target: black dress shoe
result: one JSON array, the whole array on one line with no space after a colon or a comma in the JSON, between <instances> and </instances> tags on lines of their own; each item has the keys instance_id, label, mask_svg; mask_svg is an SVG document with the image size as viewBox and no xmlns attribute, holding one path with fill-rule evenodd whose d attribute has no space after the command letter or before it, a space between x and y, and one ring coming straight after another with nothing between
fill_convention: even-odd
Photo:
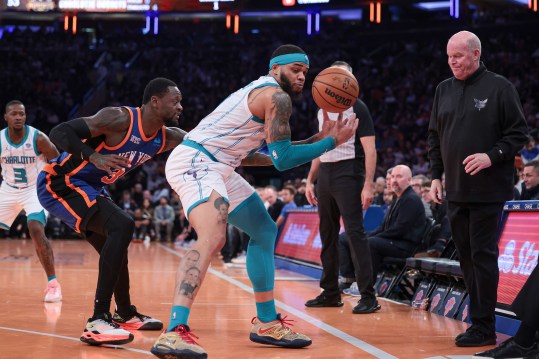
<instances>
[{"instance_id":1,"label":"black dress shoe","mask_svg":"<svg viewBox=\"0 0 539 359\"><path fill-rule=\"evenodd\" d=\"M306 307L341 307L343 306L343 302L341 302L340 294L328 296L325 291L320 294L320 295L313 299L307 301L305 304Z\"/></svg>"},{"instance_id":2,"label":"black dress shoe","mask_svg":"<svg viewBox=\"0 0 539 359\"><path fill-rule=\"evenodd\" d=\"M472 358L481 359L489 358L496 359L519 358L527 357L532 354L537 349L535 344L528 348L523 347L518 344L514 341L514 338L510 338L495 348L475 354Z\"/></svg>"},{"instance_id":3,"label":"black dress shoe","mask_svg":"<svg viewBox=\"0 0 539 359\"><path fill-rule=\"evenodd\" d=\"M468 327L466 331L457 335L455 338L455 341L459 340L462 336L466 335L468 332L477 330L481 331L480 327L472 324L470 327Z\"/></svg>"},{"instance_id":4,"label":"black dress shoe","mask_svg":"<svg viewBox=\"0 0 539 359\"><path fill-rule=\"evenodd\" d=\"M455 342L456 346L463 347L476 347L492 345L496 345L496 334L494 333L487 334L475 328L468 330L457 338Z\"/></svg>"},{"instance_id":5,"label":"black dress shoe","mask_svg":"<svg viewBox=\"0 0 539 359\"><path fill-rule=\"evenodd\" d=\"M353 313L356 314L367 314L375 312L381 309L381 307L377 301L376 298L361 298L358 303L353 309Z\"/></svg>"}]
</instances>

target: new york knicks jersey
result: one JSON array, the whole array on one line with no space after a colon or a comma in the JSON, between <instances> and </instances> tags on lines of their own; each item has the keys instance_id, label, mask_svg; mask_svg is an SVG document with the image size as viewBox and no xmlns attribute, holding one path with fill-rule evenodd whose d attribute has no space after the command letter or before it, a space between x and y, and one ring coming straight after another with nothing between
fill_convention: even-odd
<instances>
[{"instance_id":1,"label":"new york knicks jersey","mask_svg":"<svg viewBox=\"0 0 539 359\"><path fill-rule=\"evenodd\" d=\"M107 172L96 167L91 163L71 154L65 152L48 164L44 170L53 175L66 175L73 179L80 179L95 187L102 187L105 185L113 183L127 172L142 164L164 150L166 127L164 126L151 137L145 137L142 127L142 121L140 108L125 107L128 111L130 115L130 126L123 140L118 145L110 147L106 145L104 136L89 139L86 143L97 152L103 155L114 154L124 157L128 159L131 167L115 171L111 176Z\"/></svg>"},{"instance_id":2,"label":"new york knicks jersey","mask_svg":"<svg viewBox=\"0 0 539 359\"><path fill-rule=\"evenodd\" d=\"M39 153L36 146L37 135L39 134L39 130L25 124L25 136L21 143L17 144L12 143L8 135L8 127L0 131L0 163L2 170L3 181L10 186L18 188L22 188L32 186L36 184L38 174L46 163L44 155Z\"/></svg>"},{"instance_id":3,"label":"new york knicks jersey","mask_svg":"<svg viewBox=\"0 0 539 359\"><path fill-rule=\"evenodd\" d=\"M272 76L263 76L239 90L233 93L227 98L211 113L207 116L191 131L186 135L185 139L195 142L204 147L218 161L236 167L240 165L242 159L261 148L265 145L264 121L254 116L250 111L248 105L248 96L251 91L257 88L267 86L280 86Z\"/></svg>"}]
</instances>

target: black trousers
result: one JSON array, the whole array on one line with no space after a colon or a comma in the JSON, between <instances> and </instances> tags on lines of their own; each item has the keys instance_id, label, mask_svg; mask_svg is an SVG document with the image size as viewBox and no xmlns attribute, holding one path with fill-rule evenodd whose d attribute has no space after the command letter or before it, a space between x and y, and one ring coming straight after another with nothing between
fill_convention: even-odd
<instances>
[{"instance_id":1,"label":"black trousers","mask_svg":"<svg viewBox=\"0 0 539 359\"><path fill-rule=\"evenodd\" d=\"M453 239L458 253L466 287L470 297L470 317L473 325L486 334L491 334L495 332L495 309L497 298L497 288L499 279L498 258L499 253L497 241L497 237L504 203L470 203L448 202L448 214L451 225Z\"/></svg>"},{"instance_id":2,"label":"black trousers","mask_svg":"<svg viewBox=\"0 0 539 359\"><path fill-rule=\"evenodd\" d=\"M363 225L363 213L361 199L361 193L364 183L363 164L358 160L346 160L333 163L321 163L318 176L317 191L321 241L322 242L321 259L323 270L320 285L328 295L335 295L339 293L338 281L339 269L338 241L340 226L340 218L342 215L345 231L350 245L352 260L354 264L355 275L359 290L363 298L374 298L372 267L369 246Z\"/></svg>"}]
</instances>

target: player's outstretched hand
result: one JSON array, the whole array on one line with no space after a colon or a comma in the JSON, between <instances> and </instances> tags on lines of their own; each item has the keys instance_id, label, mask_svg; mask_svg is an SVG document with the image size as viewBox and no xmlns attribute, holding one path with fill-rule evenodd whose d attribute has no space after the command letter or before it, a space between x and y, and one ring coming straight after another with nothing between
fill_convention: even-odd
<instances>
[{"instance_id":1,"label":"player's outstretched hand","mask_svg":"<svg viewBox=\"0 0 539 359\"><path fill-rule=\"evenodd\" d=\"M357 129L359 121L354 113L343 119L342 112L338 118L335 122L335 125L331 128L330 135L334 137L335 145L338 146L346 142L350 138L354 135ZM329 118L326 111L322 111L324 112L324 122Z\"/></svg>"},{"instance_id":2,"label":"player's outstretched hand","mask_svg":"<svg viewBox=\"0 0 539 359\"><path fill-rule=\"evenodd\" d=\"M115 170L121 170L125 168L130 167L129 160L126 158L115 154L111 154L103 155L96 152L90 156L89 161L93 164L98 168L105 171L111 176Z\"/></svg>"}]
</instances>

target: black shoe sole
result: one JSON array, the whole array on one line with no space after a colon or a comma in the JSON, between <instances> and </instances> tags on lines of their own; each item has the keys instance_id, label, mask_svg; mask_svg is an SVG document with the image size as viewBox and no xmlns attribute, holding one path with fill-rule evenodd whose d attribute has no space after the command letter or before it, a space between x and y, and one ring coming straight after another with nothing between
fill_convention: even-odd
<instances>
[{"instance_id":1,"label":"black shoe sole","mask_svg":"<svg viewBox=\"0 0 539 359\"><path fill-rule=\"evenodd\" d=\"M121 345L129 343L133 341L134 339L134 335L130 334L128 338L121 340L100 341L97 341L91 338L80 337L80 341L93 346L98 346L107 344L112 345Z\"/></svg>"},{"instance_id":2,"label":"black shoe sole","mask_svg":"<svg viewBox=\"0 0 539 359\"><path fill-rule=\"evenodd\" d=\"M188 350L182 350L178 351L174 350L161 350L157 348L152 347L150 351L154 355L161 359L207 359L207 354L196 353L192 351Z\"/></svg>"},{"instance_id":3,"label":"black shoe sole","mask_svg":"<svg viewBox=\"0 0 539 359\"><path fill-rule=\"evenodd\" d=\"M372 307L367 310L360 311L356 311L354 307L353 312L353 314L368 314L373 313L380 310L381 309L381 305L377 304L377 305Z\"/></svg>"},{"instance_id":4,"label":"black shoe sole","mask_svg":"<svg viewBox=\"0 0 539 359\"><path fill-rule=\"evenodd\" d=\"M481 342L471 343L473 342L468 343L464 343L460 342L457 340L454 344L458 347L481 347L485 346L496 345L496 338L492 339L489 339Z\"/></svg>"},{"instance_id":5,"label":"black shoe sole","mask_svg":"<svg viewBox=\"0 0 539 359\"><path fill-rule=\"evenodd\" d=\"M341 307L345 304L342 302L336 302L332 303L325 303L313 304L309 304L305 303L305 306L308 307L313 308L332 307Z\"/></svg>"},{"instance_id":6,"label":"black shoe sole","mask_svg":"<svg viewBox=\"0 0 539 359\"><path fill-rule=\"evenodd\" d=\"M249 337L250 340L256 343L281 347L288 348L303 348L308 346L312 344L312 340L298 340L290 341L276 340L272 338L268 337L260 336L252 332Z\"/></svg>"}]
</instances>

